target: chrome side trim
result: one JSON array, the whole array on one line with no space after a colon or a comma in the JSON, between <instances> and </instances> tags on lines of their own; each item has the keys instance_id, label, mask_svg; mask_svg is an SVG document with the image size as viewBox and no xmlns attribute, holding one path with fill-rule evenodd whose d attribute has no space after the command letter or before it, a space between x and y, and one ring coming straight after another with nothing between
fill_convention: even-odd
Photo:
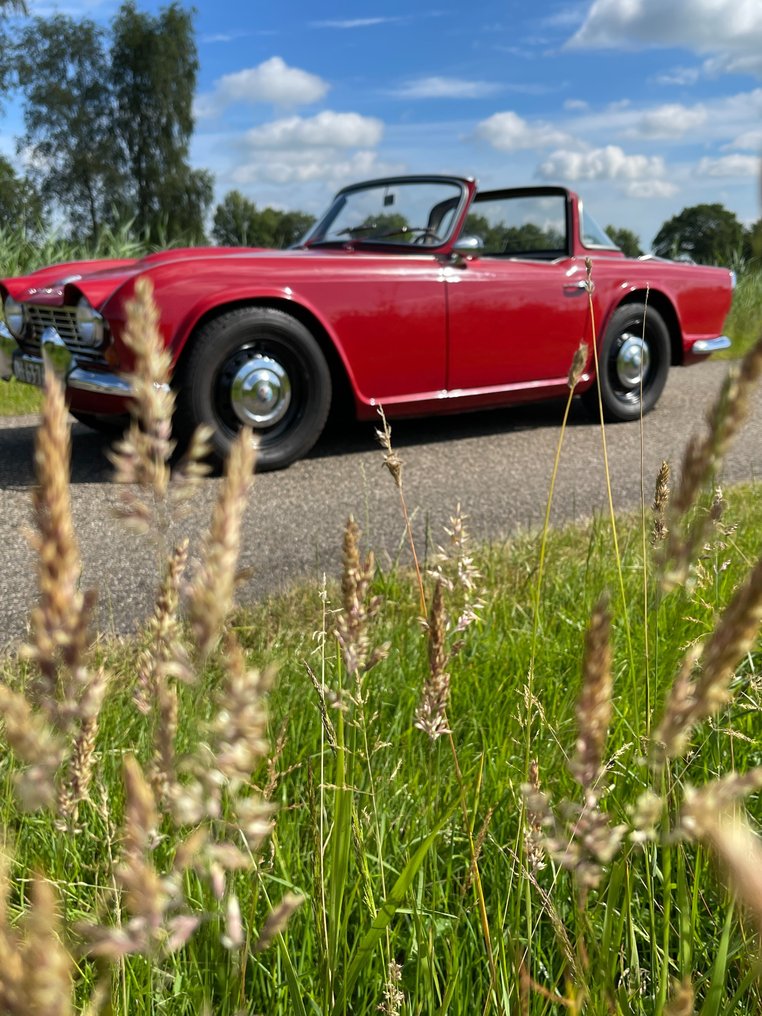
<instances>
[{"instance_id":1,"label":"chrome side trim","mask_svg":"<svg viewBox=\"0 0 762 1016\"><path fill-rule=\"evenodd\" d=\"M693 343L690 351L694 354L708 354L722 350L728 349L732 344L731 339L723 335L713 339L698 340Z\"/></svg>"},{"instance_id":2,"label":"chrome side trim","mask_svg":"<svg viewBox=\"0 0 762 1016\"><path fill-rule=\"evenodd\" d=\"M3 321L0 321L0 379L7 381L13 376L13 358L14 354L19 348L18 344L8 328Z\"/></svg>"}]
</instances>

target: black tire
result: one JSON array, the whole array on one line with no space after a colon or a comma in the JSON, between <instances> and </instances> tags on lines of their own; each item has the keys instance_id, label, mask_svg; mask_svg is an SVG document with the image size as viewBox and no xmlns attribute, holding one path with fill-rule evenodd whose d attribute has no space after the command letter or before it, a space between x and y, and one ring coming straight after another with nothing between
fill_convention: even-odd
<instances>
[{"instance_id":1,"label":"black tire","mask_svg":"<svg viewBox=\"0 0 762 1016\"><path fill-rule=\"evenodd\" d=\"M318 342L304 325L278 309L246 306L223 314L201 327L182 356L174 382L177 392L175 431L181 442L188 439L197 425L208 424L213 430L212 443L216 458L224 461L241 426L250 425L258 439L257 472L282 468L304 456L313 446L323 429L331 403L331 375Z\"/></svg>"},{"instance_id":2,"label":"black tire","mask_svg":"<svg viewBox=\"0 0 762 1016\"><path fill-rule=\"evenodd\" d=\"M671 348L669 332L660 314L652 308L640 303L621 305L613 314L607 327L599 353L600 388L604 419L614 422L637 420L654 408L665 386L671 358ZM597 382L582 395L583 402L593 417L598 418L599 412ZM646 362L644 372L641 367L644 358Z\"/></svg>"},{"instance_id":3,"label":"black tire","mask_svg":"<svg viewBox=\"0 0 762 1016\"><path fill-rule=\"evenodd\" d=\"M70 410L72 417L82 424L102 435L111 439L115 439L122 435L129 425L130 419L129 414L116 414L112 415L88 413Z\"/></svg>"}]
</instances>

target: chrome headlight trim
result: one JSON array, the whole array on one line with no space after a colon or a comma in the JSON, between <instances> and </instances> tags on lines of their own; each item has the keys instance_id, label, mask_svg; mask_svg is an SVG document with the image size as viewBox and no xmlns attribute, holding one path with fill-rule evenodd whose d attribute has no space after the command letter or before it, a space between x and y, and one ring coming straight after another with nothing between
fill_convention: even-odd
<instances>
[{"instance_id":1,"label":"chrome headlight trim","mask_svg":"<svg viewBox=\"0 0 762 1016\"><path fill-rule=\"evenodd\" d=\"M24 306L8 294L3 305L3 314L8 328L13 336L17 338L22 337L25 327L25 313Z\"/></svg>"},{"instance_id":2,"label":"chrome headlight trim","mask_svg":"<svg viewBox=\"0 0 762 1016\"><path fill-rule=\"evenodd\" d=\"M76 329L81 342L92 348L99 348L103 343L105 332L104 319L92 306L86 297L82 296L76 305Z\"/></svg>"}]
</instances>

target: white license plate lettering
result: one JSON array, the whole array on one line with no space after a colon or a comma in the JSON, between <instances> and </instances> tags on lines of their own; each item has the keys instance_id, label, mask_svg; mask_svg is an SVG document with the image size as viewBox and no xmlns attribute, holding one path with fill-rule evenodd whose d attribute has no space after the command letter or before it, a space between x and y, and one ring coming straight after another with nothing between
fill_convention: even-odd
<instances>
[{"instance_id":1,"label":"white license plate lettering","mask_svg":"<svg viewBox=\"0 0 762 1016\"><path fill-rule=\"evenodd\" d=\"M13 367L14 376L21 382L37 386L42 387L44 383L44 371L42 362L25 359L18 356L14 358Z\"/></svg>"}]
</instances>

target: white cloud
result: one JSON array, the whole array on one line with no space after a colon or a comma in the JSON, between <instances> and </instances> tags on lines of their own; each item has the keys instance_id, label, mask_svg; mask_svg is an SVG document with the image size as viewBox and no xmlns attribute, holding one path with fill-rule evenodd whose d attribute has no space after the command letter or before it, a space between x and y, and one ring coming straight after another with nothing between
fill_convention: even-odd
<instances>
[{"instance_id":1,"label":"white cloud","mask_svg":"<svg viewBox=\"0 0 762 1016\"><path fill-rule=\"evenodd\" d=\"M714 72L741 71L762 74L762 21L758 0L662 0L594 0L585 21L566 45L577 48L635 48L647 46L680 47L709 55L707 69Z\"/></svg>"},{"instance_id":2,"label":"white cloud","mask_svg":"<svg viewBox=\"0 0 762 1016\"><path fill-rule=\"evenodd\" d=\"M735 149L741 149L762 151L762 129L751 129L743 133L737 137L728 145L724 148Z\"/></svg>"},{"instance_id":3,"label":"white cloud","mask_svg":"<svg viewBox=\"0 0 762 1016\"><path fill-rule=\"evenodd\" d=\"M521 118L513 111L498 112L479 123L475 131L476 137L487 142L494 148L500 151L511 151L571 144L573 139L566 133L543 121L531 123Z\"/></svg>"},{"instance_id":4,"label":"white cloud","mask_svg":"<svg viewBox=\"0 0 762 1016\"><path fill-rule=\"evenodd\" d=\"M306 149L298 151L280 151L274 155L268 151L266 158L249 161L233 170L230 179L237 187L263 182L274 184L304 184L318 181L332 184L335 188L345 183L374 176L392 175L405 171L404 165L379 161L377 152L362 150L345 157L327 157L324 149Z\"/></svg>"},{"instance_id":5,"label":"white cloud","mask_svg":"<svg viewBox=\"0 0 762 1016\"><path fill-rule=\"evenodd\" d=\"M196 114L201 117L215 115L234 103L254 104L264 102L284 106L293 106L307 104L320 100L328 91L329 85L318 76L298 68L288 66L280 56L274 56L255 67L249 68L226 75L216 81L213 91L199 97L196 106Z\"/></svg>"},{"instance_id":6,"label":"white cloud","mask_svg":"<svg viewBox=\"0 0 762 1016\"><path fill-rule=\"evenodd\" d=\"M690 107L677 103L673 103L656 107L642 114L636 128L636 134L651 138L669 138L686 134L694 131L705 123L707 119L707 112L704 106L700 104Z\"/></svg>"},{"instance_id":7,"label":"white cloud","mask_svg":"<svg viewBox=\"0 0 762 1016\"><path fill-rule=\"evenodd\" d=\"M343 149L373 147L380 142L383 131L383 123L379 120L354 113L340 113L329 111L323 111L312 118L292 117L274 121L252 129L245 134L245 141L253 147L272 149L318 148L323 147Z\"/></svg>"},{"instance_id":8,"label":"white cloud","mask_svg":"<svg viewBox=\"0 0 762 1016\"><path fill-rule=\"evenodd\" d=\"M717 158L706 157L701 159L696 169L696 175L710 177L754 177L760 172L760 159L756 157L737 153Z\"/></svg>"},{"instance_id":9,"label":"white cloud","mask_svg":"<svg viewBox=\"0 0 762 1016\"><path fill-rule=\"evenodd\" d=\"M627 196L634 199L668 198L673 196L677 193L679 189L674 183L664 180L642 180L638 181L630 181L625 184L624 191Z\"/></svg>"},{"instance_id":10,"label":"white cloud","mask_svg":"<svg viewBox=\"0 0 762 1016\"><path fill-rule=\"evenodd\" d=\"M679 86L681 87L693 85L697 82L701 71L697 68L681 67L677 67L670 71L655 76L654 80L657 84L669 86Z\"/></svg>"},{"instance_id":11,"label":"white cloud","mask_svg":"<svg viewBox=\"0 0 762 1016\"><path fill-rule=\"evenodd\" d=\"M624 191L629 197L669 196L677 190L672 184L665 180L666 168L664 161L660 156L632 155L615 145L608 145L603 147L581 151L559 149L553 152L537 167L536 174L539 178L547 180L560 180L571 183L582 181L613 181L621 184Z\"/></svg>"},{"instance_id":12,"label":"white cloud","mask_svg":"<svg viewBox=\"0 0 762 1016\"><path fill-rule=\"evenodd\" d=\"M435 98L460 99L475 99L489 96L501 90L500 84L476 80L467 80L438 76L432 76L408 81L390 94L400 98L414 98L418 99Z\"/></svg>"},{"instance_id":13,"label":"white cloud","mask_svg":"<svg viewBox=\"0 0 762 1016\"><path fill-rule=\"evenodd\" d=\"M310 27L321 28L339 29L343 30L367 27L372 27L383 24L398 23L404 19L400 17L367 17L365 18L359 18L339 20L330 20L314 21L310 23Z\"/></svg>"},{"instance_id":14,"label":"white cloud","mask_svg":"<svg viewBox=\"0 0 762 1016\"><path fill-rule=\"evenodd\" d=\"M571 98L564 101L564 109L571 111L584 111L589 109L589 104L587 101L578 99Z\"/></svg>"}]
</instances>

